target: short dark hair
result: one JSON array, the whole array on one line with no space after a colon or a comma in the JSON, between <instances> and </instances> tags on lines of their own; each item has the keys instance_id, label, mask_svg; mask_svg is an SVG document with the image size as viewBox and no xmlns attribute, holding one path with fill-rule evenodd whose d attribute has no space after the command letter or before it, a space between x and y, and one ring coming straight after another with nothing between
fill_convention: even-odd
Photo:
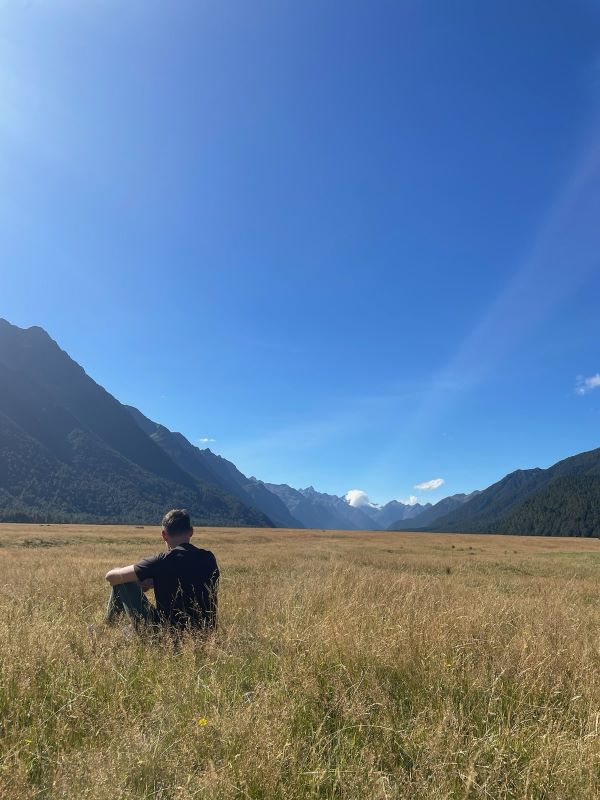
<instances>
[{"instance_id":1,"label":"short dark hair","mask_svg":"<svg viewBox=\"0 0 600 800\"><path fill-rule=\"evenodd\" d=\"M189 513L183 509L172 509L166 513L162 521L162 529L170 535L175 535L187 533L191 531L192 527Z\"/></svg>"}]
</instances>

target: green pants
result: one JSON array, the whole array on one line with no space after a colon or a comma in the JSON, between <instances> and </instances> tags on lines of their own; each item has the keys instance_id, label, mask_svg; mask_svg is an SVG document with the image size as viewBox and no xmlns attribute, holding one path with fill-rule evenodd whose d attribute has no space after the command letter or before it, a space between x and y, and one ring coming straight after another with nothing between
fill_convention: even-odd
<instances>
[{"instance_id":1,"label":"green pants","mask_svg":"<svg viewBox=\"0 0 600 800\"><path fill-rule=\"evenodd\" d=\"M129 582L112 586L104 621L112 625L121 615L126 614L135 628L145 625L155 626L160 623L158 611L148 600L137 582Z\"/></svg>"}]
</instances>

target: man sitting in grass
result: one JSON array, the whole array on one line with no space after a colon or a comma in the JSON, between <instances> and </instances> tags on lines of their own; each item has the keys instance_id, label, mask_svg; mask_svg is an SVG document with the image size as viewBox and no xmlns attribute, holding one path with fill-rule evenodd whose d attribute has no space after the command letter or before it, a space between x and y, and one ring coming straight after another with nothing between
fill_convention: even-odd
<instances>
[{"instance_id":1,"label":"man sitting in grass","mask_svg":"<svg viewBox=\"0 0 600 800\"><path fill-rule=\"evenodd\" d=\"M159 626L166 625L178 629L212 629L216 626L217 598L219 571L213 552L195 547L190 541L193 531L189 514L182 509L173 509L166 514L162 522L162 538L166 545L166 551L144 559L133 565L110 570L106 575L106 579L112 586L105 621L110 624L125 612L137 630L142 625ZM149 588L154 588L156 606L152 605L144 595Z\"/></svg>"}]
</instances>

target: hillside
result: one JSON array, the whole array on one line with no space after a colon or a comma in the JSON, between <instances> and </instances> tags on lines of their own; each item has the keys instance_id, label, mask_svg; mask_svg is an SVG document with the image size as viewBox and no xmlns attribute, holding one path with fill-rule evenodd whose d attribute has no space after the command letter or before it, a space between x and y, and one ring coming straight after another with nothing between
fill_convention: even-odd
<instances>
[{"instance_id":1,"label":"hillside","mask_svg":"<svg viewBox=\"0 0 600 800\"><path fill-rule=\"evenodd\" d=\"M415 528L421 528L431 524L436 520L444 516L462 505L480 493L476 491L470 494L461 493L444 498L433 505L423 508L419 513L412 517L403 517L397 520L388 527L389 530L410 530Z\"/></svg>"},{"instance_id":2,"label":"hillside","mask_svg":"<svg viewBox=\"0 0 600 800\"><path fill-rule=\"evenodd\" d=\"M303 528L302 524L292 516L284 503L260 482L245 476L233 463L214 453L208 448L201 449L195 446L180 433L171 431L164 426L149 419L134 407L126 406L132 417L145 433L151 437L169 456L181 468L199 480L215 485L228 492L244 503L257 508L267 515L277 527Z\"/></svg>"},{"instance_id":3,"label":"hillside","mask_svg":"<svg viewBox=\"0 0 600 800\"><path fill-rule=\"evenodd\" d=\"M71 522L127 522L156 523L169 506L188 507L199 524L273 525L266 515L206 481L199 480L174 462L165 451L134 422L128 410L93 380L40 328L21 329L0 319L0 514L0 520Z\"/></svg>"},{"instance_id":4,"label":"hillside","mask_svg":"<svg viewBox=\"0 0 600 800\"><path fill-rule=\"evenodd\" d=\"M600 448L567 458L546 469L517 470L486 489L459 508L439 518L425 529L440 531L459 532L509 533L527 535L582 536L600 536Z\"/></svg>"}]
</instances>

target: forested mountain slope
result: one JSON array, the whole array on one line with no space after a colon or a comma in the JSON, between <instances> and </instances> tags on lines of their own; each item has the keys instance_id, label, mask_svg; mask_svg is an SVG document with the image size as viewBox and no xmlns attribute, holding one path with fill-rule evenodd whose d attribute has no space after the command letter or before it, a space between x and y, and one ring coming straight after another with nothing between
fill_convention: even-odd
<instances>
[{"instance_id":1,"label":"forested mountain slope","mask_svg":"<svg viewBox=\"0 0 600 800\"><path fill-rule=\"evenodd\" d=\"M292 516L284 503L260 482L246 476L230 461L213 453L209 448L199 449L180 433L171 431L164 426L147 418L136 408L127 406L134 420L172 459L180 467L200 480L210 483L232 494L246 504L258 508L269 517L277 527L303 528L302 524Z\"/></svg>"},{"instance_id":2,"label":"forested mountain slope","mask_svg":"<svg viewBox=\"0 0 600 800\"><path fill-rule=\"evenodd\" d=\"M273 525L266 515L212 484L199 480L174 462L163 449L136 424L127 409L93 380L40 328L21 329L0 319L0 520L74 522L124 522L157 523L166 509L175 506L187 506L199 524Z\"/></svg>"},{"instance_id":3,"label":"forested mountain slope","mask_svg":"<svg viewBox=\"0 0 600 800\"><path fill-rule=\"evenodd\" d=\"M600 449L595 449L565 459L546 469L519 470L511 473L479 494L461 507L434 521L428 529L442 531L455 531L569 536L600 536Z\"/></svg>"},{"instance_id":4,"label":"forested mountain slope","mask_svg":"<svg viewBox=\"0 0 600 800\"><path fill-rule=\"evenodd\" d=\"M444 516L475 497L480 492L476 491L470 494L461 493L444 498L433 505L430 505L422 510L416 516L407 519L406 517L397 520L389 526L388 530L411 530L417 528L421 528L434 523L434 521Z\"/></svg>"}]
</instances>

